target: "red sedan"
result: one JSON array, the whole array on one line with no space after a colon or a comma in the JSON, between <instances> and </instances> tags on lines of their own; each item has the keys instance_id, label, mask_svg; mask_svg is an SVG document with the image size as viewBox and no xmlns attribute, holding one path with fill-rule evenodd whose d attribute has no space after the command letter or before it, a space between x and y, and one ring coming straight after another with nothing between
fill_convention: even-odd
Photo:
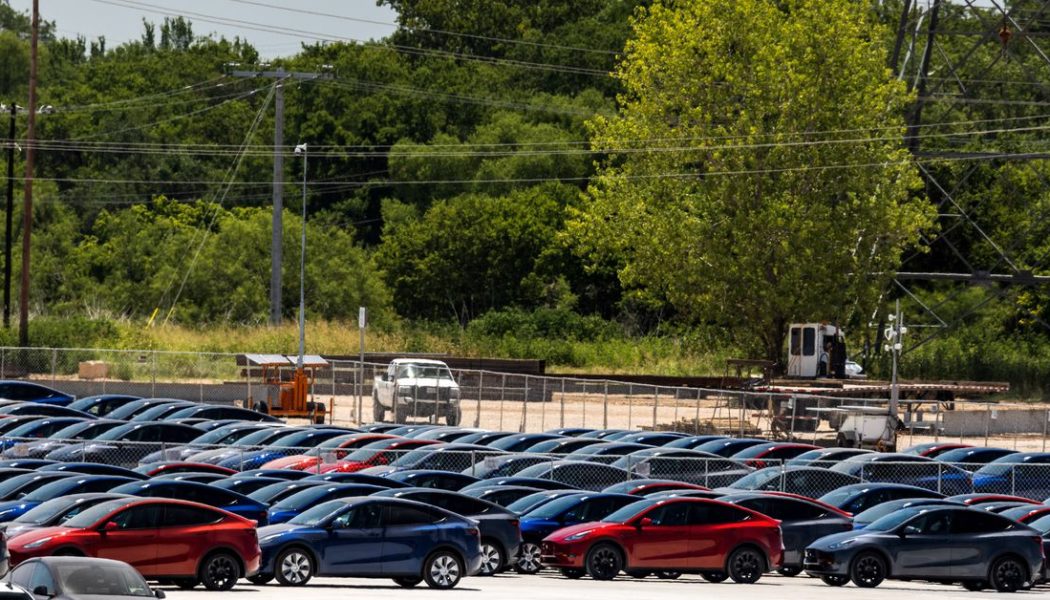
<instances>
[{"instance_id":1,"label":"red sedan","mask_svg":"<svg viewBox=\"0 0 1050 600\"><path fill-rule=\"evenodd\" d=\"M128 497L101 503L87 509L59 526L29 531L7 540L12 567L29 558L56 555L97 557L123 561L132 565L146 578L170 580L186 590L202 583L208 590L229 590L240 577L254 574L259 569L260 551L254 523L231 513L199 503L165 499Z\"/></svg>"},{"instance_id":2,"label":"red sedan","mask_svg":"<svg viewBox=\"0 0 1050 600\"><path fill-rule=\"evenodd\" d=\"M338 472L356 472L370 467L387 465L406 453L425 445L437 444L437 441L399 438L388 440L382 440L368 444L347 455L345 459L337 462L322 465L319 469L319 473Z\"/></svg>"},{"instance_id":3,"label":"red sedan","mask_svg":"<svg viewBox=\"0 0 1050 600\"><path fill-rule=\"evenodd\" d=\"M764 573L781 567L783 547L778 521L756 512L716 500L682 497L644 500L629 505L611 514L602 521L582 524L559 530L544 539L541 545L541 559L544 564L560 569L568 577L577 578L586 573L597 580L613 579L621 570L688 572L700 573L707 580L717 582L730 578L739 583L755 583Z\"/></svg>"}]
</instances>

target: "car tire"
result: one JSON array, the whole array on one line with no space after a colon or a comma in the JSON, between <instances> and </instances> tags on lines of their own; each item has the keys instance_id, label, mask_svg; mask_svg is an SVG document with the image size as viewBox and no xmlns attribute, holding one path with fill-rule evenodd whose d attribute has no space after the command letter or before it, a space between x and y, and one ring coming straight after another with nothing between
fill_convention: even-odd
<instances>
[{"instance_id":1,"label":"car tire","mask_svg":"<svg viewBox=\"0 0 1050 600\"><path fill-rule=\"evenodd\" d=\"M454 552L447 550L439 550L428 557L424 564L423 577L429 588L445 590L454 588L461 580L464 573L463 561Z\"/></svg>"},{"instance_id":2,"label":"car tire","mask_svg":"<svg viewBox=\"0 0 1050 600\"><path fill-rule=\"evenodd\" d=\"M850 579L857 587L868 588L874 588L881 584L885 579L887 572L886 561L879 555L872 552L864 552L854 557L850 564Z\"/></svg>"},{"instance_id":3,"label":"car tire","mask_svg":"<svg viewBox=\"0 0 1050 600\"><path fill-rule=\"evenodd\" d=\"M721 583L728 579L728 574L723 572L708 572L706 573L702 573L701 576L704 580L713 583Z\"/></svg>"},{"instance_id":4,"label":"car tire","mask_svg":"<svg viewBox=\"0 0 1050 600\"><path fill-rule=\"evenodd\" d=\"M481 563L481 570L478 574L482 576L489 576L494 575L503 569L505 561L503 549L500 544L491 540L482 540L481 545L482 562Z\"/></svg>"},{"instance_id":5,"label":"car tire","mask_svg":"<svg viewBox=\"0 0 1050 600\"><path fill-rule=\"evenodd\" d=\"M559 570L563 576L569 579L579 579L583 577L586 573L585 569L573 568L563 568Z\"/></svg>"},{"instance_id":6,"label":"car tire","mask_svg":"<svg viewBox=\"0 0 1050 600\"><path fill-rule=\"evenodd\" d=\"M413 588L424 580L420 577L394 577L393 580L399 586L406 589Z\"/></svg>"},{"instance_id":7,"label":"car tire","mask_svg":"<svg viewBox=\"0 0 1050 600\"><path fill-rule=\"evenodd\" d=\"M624 560L620 551L617 547L609 543L600 543L590 547L585 556L585 566L588 574L595 580L611 580L617 576L623 568Z\"/></svg>"},{"instance_id":8,"label":"car tire","mask_svg":"<svg viewBox=\"0 0 1050 600\"><path fill-rule=\"evenodd\" d=\"M190 590L195 588L199 583L198 579L194 578L179 578L172 581L179 588L183 590Z\"/></svg>"},{"instance_id":9,"label":"car tire","mask_svg":"<svg viewBox=\"0 0 1050 600\"><path fill-rule=\"evenodd\" d=\"M973 592L978 592L989 588L989 584L987 581L979 580L970 580L968 581L963 581L962 586L965 590Z\"/></svg>"},{"instance_id":10,"label":"car tire","mask_svg":"<svg viewBox=\"0 0 1050 600\"><path fill-rule=\"evenodd\" d=\"M519 552L515 565L515 570L520 574L536 574L542 569L542 565L540 561L540 549L537 544L529 542L525 542L520 545Z\"/></svg>"},{"instance_id":11,"label":"car tire","mask_svg":"<svg viewBox=\"0 0 1050 600\"><path fill-rule=\"evenodd\" d=\"M373 418L375 422L380 423L384 422L385 418L385 409L379 401L377 394L373 394Z\"/></svg>"},{"instance_id":12,"label":"car tire","mask_svg":"<svg viewBox=\"0 0 1050 600\"><path fill-rule=\"evenodd\" d=\"M407 406L399 405L395 399L393 411L393 422L400 424L406 424L408 416L407 411Z\"/></svg>"},{"instance_id":13,"label":"car tire","mask_svg":"<svg viewBox=\"0 0 1050 600\"><path fill-rule=\"evenodd\" d=\"M206 557L200 567L198 579L209 591L227 591L233 588L237 581L241 576L241 569L238 559L229 552L216 552Z\"/></svg>"},{"instance_id":14,"label":"car tire","mask_svg":"<svg viewBox=\"0 0 1050 600\"><path fill-rule=\"evenodd\" d=\"M256 585L264 585L268 583L274 579L273 574L264 573L260 573L247 577L248 581Z\"/></svg>"},{"instance_id":15,"label":"car tire","mask_svg":"<svg viewBox=\"0 0 1050 600\"><path fill-rule=\"evenodd\" d=\"M673 580L677 579L681 577L682 573L677 571L656 571L655 574L657 578L665 580Z\"/></svg>"},{"instance_id":16,"label":"car tire","mask_svg":"<svg viewBox=\"0 0 1050 600\"><path fill-rule=\"evenodd\" d=\"M801 573L801 569L797 567L783 567L779 569L778 568L777 573L785 577L795 577Z\"/></svg>"},{"instance_id":17,"label":"car tire","mask_svg":"<svg viewBox=\"0 0 1050 600\"><path fill-rule=\"evenodd\" d=\"M834 587L841 587L848 583L850 580L849 576L843 575L824 575L819 578L826 585Z\"/></svg>"},{"instance_id":18,"label":"car tire","mask_svg":"<svg viewBox=\"0 0 1050 600\"><path fill-rule=\"evenodd\" d=\"M630 570L625 573L631 577L637 579L643 579L651 575L653 573L649 571L638 571Z\"/></svg>"},{"instance_id":19,"label":"car tire","mask_svg":"<svg viewBox=\"0 0 1050 600\"><path fill-rule=\"evenodd\" d=\"M1027 567L1018 558L1010 556L1000 558L993 562L989 575L989 581L992 587L998 592L1015 592L1023 588L1028 579Z\"/></svg>"},{"instance_id":20,"label":"car tire","mask_svg":"<svg viewBox=\"0 0 1050 600\"><path fill-rule=\"evenodd\" d=\"M301 586L306 584L314 575L316 568L313 558L306 550L298 547L292 547L284 550L278 554L275 561L274 574L278 584L289 586Z\"/></svg>"},{"instance_id":21,"label":"car tire","mask_svg":"<svg viewBox=\"0 0 1050 600\"><path fill-rule=\"evenodd\" d=\"M765 571L766 561L761 551L753 547L747 546L734 550L730 555L727 561L726 571L731 579L736 583L749 584L757 582Z\"/></svg>"},{"instance_id":22,"label":"car tire","mask_svg":"<svg viewBox=\"0 0 1050 600\"><path fill-rule=\"evenodd\" d=\"M446 414L446 424L451 427L454 427L459 425L461 421L462 417L461 407L457 406Z\"/></svg>"}]
</instances>

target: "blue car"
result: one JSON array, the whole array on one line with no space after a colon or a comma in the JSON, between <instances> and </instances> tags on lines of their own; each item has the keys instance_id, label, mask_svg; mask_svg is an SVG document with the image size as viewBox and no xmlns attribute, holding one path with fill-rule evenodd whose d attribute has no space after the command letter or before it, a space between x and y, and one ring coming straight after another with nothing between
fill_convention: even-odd
<instances>
[{"instance_id":1,"label":"blue car","mask_svg":"<svg viewBox=\"0 0 1050 600\"><path fill-rule=\"evenodd\" d=\"M361 484L324 483L320 485L312 486L300 490L276 502L268 511L268 520L270 524L277 524L286 522L305 511L317 505L337 499L368 495L389 489L383 487Z\"/></svg>"},{"instance_id":2,"label":"blue car","mask_svg":"<svg viewBox=\"0 0 1050 600\"><path fill-rule=\"evenodd\" d=\"M975 472L987 464L1005 456L1018 454L1019 451L993 447L969 447L950 450L937 456L938 461L953 465L971 472Z\"/></svg>"},{"instance_id":3,"label":"blue car","mask_svg":"<svg viewBox=\"0 0 1050 600\"><path fill-rule=\"evenodd\" d=\"M921 487L946 495L966 494L974 491L970 473L953 465L920 456L900 453L872 453L859 455L845 460L834 466L829 470L857 477L862 481L896 483Z\"/></svg>"},{"instance_id":4,"label":"blue car","mask_svg":"<svg viewBox=\"0 0 1050 600\"><path fill-rule=\"evenodd\" d=\"M1041 500L1050 496L1050 453L1036 452L1026 452L1007 455L995 460L973 473L974 492L981 493L1006 494Z\"/></svg>"},{"instance_id":5,"label":"blue car","mask_svg":"<svg viewBox=\"0 0 1050 600\"><path fill-rule=\"evenodd\" d=\"M889 483L861 483L842 487L819 497L820 501L852 514L856 515L872 507L889 501L907 498L931 498L944 499L943 495L924 488L906 485Z\"/></svg>"},{"instance_id":6,"label":"blue car","mask_svg":"<svg viewBox=\"0 0 1050 600\"><path fill-rule=\"evenodd\" d=\"M641 497L623 494L585 492L565 495L544 503L521 516L520 525L522 541L515 565L515 571L524 574L536 574L542 567L540 560L540 542L556 530L582 523L600 521L610 514L630 504L643 500Z\"/></svg>"},{"instance_id":7,"label":"blue car","mask_svg":"<svg viewBox=\"0 0 1050 600\"><path fill-rule=\"evenodd\" d=\"M465 577L480 572L482 560L479 528L474 521L439 508L408 500L392 498L365 497L331 501L316 506L286 523L259 528L258 535L262 554L259 572L251 579L258 584L275 577L281 585L303 585L314 576L392 578L400 586L410 588L424 581L434 589L452 589Z\"/></svg>"},{"instance_id":8,"label":"blue car","mask_svg":"<svg viewBox=\"0 0 1050 600\"><path fill-rule=\"evenodd\" d=\"M951 506L960 506L961 502L956 502L949 499L925 498L903 498L882 503L874 506L854 516L853 521L853 529L858 530L863 529L868 525L881 518L902 509L920 506L944 505Z\"/></svg>"},{"instance_id":9,"label":"blue car","mask_svg":"<svg viewBox=\"0 0 1050 600\"><path fill-rule=\"evenodd\" d=\"M77 400L68 405L71 408L83 411L98 417L104 417L117 408L126 404L143 399L137 396L118 394L103 394L101 395L88 396Z\"/></svg>"},{"instance_id":10,"label":"blue car","mask_svg":"<svg viewBox=\"0 0 1050 600\"><path fill-rule=\"evenodd\" d=\"M107 492L114 487L136 481L126 477L89 475L79 474L68 477L62 477L43 485L31 492L20 498L0 503L0 522L11 521L42 504L48 501L67 496L88 493Z\"/></svg>"},{"instance_id":11,"label":"blue car","mask_svg":"<svg viewBox=\"0 0 1050 600\"><path fill-rule=\"evenodd\" d=\"M228 478L217 481L211 485L233 491L245 495L249 495L269 485L287 483L283 480L269 477L254 477L238 478Z\"/></svg>"},{"instance_id":12,"label":"blue car","mask_svg":"<svg viewBox=\"0 0 1050 600\"><path fill-rule=\"evenodd\" d=\"M250 497L232 491L201 483L186 481L154 479L143 481L137 481L118 486L109 490L111 493L124 494L141 497L153 497L175 499L196 502L223 509L263 525L267 523L267 505L256 501Z\"/></svg>"},{"instance_id":13,"label":"blue car","mask_svg":"<svg viewBox=\"0 0 1050 600\"><path fill-rule=\"evenodd\" d=\"M266 463L276 459L302 453L327 440L348 433L345 429L329 428L306 428L286 436L281 437L268 444L266 448L235 454L215 464L240 471L259 468Z\"/></svg>"},{"instance_id":14,"label":"blue car","mask_svg":"<svg viewBox=\"0 0 1050 600\"><path fill-rule=\"evenodd\" d=\"M0 399L35 402L63 406L70 404L75 400L75 396L60 391L40 384L17 380L1 380L0 385Z\"/></svg>"}]
</instances>

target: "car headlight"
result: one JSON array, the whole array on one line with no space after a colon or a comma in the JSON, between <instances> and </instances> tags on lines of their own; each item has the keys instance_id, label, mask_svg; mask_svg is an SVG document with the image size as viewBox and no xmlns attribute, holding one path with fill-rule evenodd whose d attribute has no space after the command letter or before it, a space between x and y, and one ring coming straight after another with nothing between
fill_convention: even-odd
<instances>
[{"instance_id":1,"label":"car headlight","mask_svg":"<svg viewBox=\"0 0 1050 600\"><path fill-rule=\"evenodd\" d=\"M827 548L832 551L841 549L846 547L856 542L856 538L852 538L845 540L841 541L830 544Z\"/></svg>"},{"instance_id":2,"label":"car headlight","mask_svg":"<svg viewBox=\"0 0 1050 600\"><path fill-rule=\"evenodd\" d=\"M259 542L266 542L271 541L280 537L284 534L281 533L274 533L276 534L271 534L263 537L259 539Z\"/></svg>"},{"instance_id":3,"label":"car headlight","mask_svg":"<svg viewBox=\"0 0 1050 600\"><path fill-rule=\"evenodd\" d=\"M40 547L48 542L54 538L51 537L46 537L39 539L29 543L24 546L27 549L34 549Z\"/></svg>"},{"instance_id":4,"label":"car headlight","mask_svg":"<svg viewBox=\"0 0 1050 600\"><path fill-rule=\"evenodd\" d=\"M584 531L578 532L570 535L565 538L565 541L576 541L581 539L589 535L593 530L586 530Z\"/></svg>"}]
</instances>

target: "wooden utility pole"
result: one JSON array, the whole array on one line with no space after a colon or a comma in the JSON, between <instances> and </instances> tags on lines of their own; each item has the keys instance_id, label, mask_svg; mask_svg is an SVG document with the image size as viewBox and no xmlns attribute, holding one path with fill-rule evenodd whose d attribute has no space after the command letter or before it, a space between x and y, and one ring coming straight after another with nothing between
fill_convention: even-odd
<instances>
[{"instance_id":1,"label":"wooden utility pole","mask_svg":"<svg viewBox=\"0 0 1050 600\"><path fill-rule=\"evenodd\" d=\"M31 56L26 138L26 162L23 204L23 247L19 315L19 344L24 347L29 343L28 329L31 233L32 223L32 200L35 152L35 124L37 101L39 17L39 0L33 0L32 13Z\"/></svg>"},{"instance_id":2,"label":"wooden utility pole","mask_svg":"<svg viewBox=\"0 0 1050 600\"><path fill-rule=\"evenodd\" d=\"M14 200L14 165L17 105L12 101L10 108L9 140L10 146L8 150L6 201L4 252L5 256L4 269L3 314L3 327L7 330L10 326L10 320L12 257L13 204Z\"/></svg>"}]
</instances>

